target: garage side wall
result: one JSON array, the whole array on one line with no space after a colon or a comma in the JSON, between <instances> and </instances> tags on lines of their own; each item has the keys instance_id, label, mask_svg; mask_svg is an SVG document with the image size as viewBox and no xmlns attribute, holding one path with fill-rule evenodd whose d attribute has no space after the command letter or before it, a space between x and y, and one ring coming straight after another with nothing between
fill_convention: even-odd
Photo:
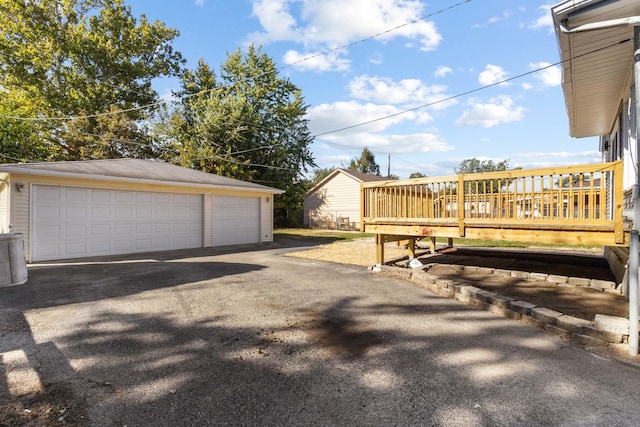
<instances>
[{"instance_id":1,"label":"garage side wall","mask_svg":"<svg viewBox=\"0 0 640 427\"><path fill-rule=\"evenodd\" d=\"M274 195L270 195L261 197L260 212L260 218L261 242L273 242L273 226L274 222L273 215L273 199Z\"/></svg>"}]
</instances>

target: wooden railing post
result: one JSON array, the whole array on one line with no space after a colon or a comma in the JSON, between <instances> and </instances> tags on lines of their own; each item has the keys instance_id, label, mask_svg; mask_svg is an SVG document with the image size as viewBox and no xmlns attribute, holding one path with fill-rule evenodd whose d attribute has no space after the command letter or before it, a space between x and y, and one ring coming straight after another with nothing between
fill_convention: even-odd
<instances>
[{"instance_id":1,"label":"wooden railing post","mask_svg":"<svg viewBox=\"0 0 640 427\"><path fill-rule=\"evenodd\" d=\"M624 233L623 210L624 206L623 171L623 162L619 160L613 169L614 203L614 238L616 243L624 243Z\"/></svg>"},{"instance_id":2,"label":"wooden railing post","mask_svg":"<svg viewBox=\"0 0 640 427\"><path fill-rule=\"evenodd\" d=\"M366 198L366 194L364 188L364 184L362 181L360 184L360 201L361 199L360 208L360 231L363 232L365 231L365 227L364 220L367 202Z\"/></svg>"},{"instance_id":3,"label":"wooden railing post","mask_svg":"<svg viewBox=\"0 0 640 427\"><path fill-rule=\"evenodd\" d=\"M457 195L457 206L458 214L459 232L459 236L464 238L465 234L465 211L465 199L464 178L464 174L458 174Z\"/></svg>"}]
</instances>

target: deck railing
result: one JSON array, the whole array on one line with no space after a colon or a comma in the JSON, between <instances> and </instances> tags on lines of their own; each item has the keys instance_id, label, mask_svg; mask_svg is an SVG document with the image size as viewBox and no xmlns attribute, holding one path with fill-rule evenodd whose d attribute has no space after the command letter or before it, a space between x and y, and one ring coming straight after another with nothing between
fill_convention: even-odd
<instances>
[{"instance_id":1,"label":"deck railing","mask_svg":"<svg viewBox=\"0 0 640 427\"><path fill-rule=\"evenodd\" d=\"M367 224L407 224L457 226L460 236L464 236L465 228L471 226L566 230L595 229L611 230L617 233L616 242L621 242L623 231L622 209L623 205L622 162L607 163L550 168L456 175L444 177L362 183L362 230L366 230Z\"/></svg>"}]
</instances>

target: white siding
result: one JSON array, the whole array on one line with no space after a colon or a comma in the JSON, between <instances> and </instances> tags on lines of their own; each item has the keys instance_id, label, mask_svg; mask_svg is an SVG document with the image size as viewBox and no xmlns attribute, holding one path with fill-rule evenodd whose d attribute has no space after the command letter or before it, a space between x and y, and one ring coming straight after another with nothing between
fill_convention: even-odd
<instances>
[{"instance_id":1,"label":"white siding","mask_svg":"<svg viewBox=\"0 0 640 427\"><path fill-rule=\"evenodd\" d=\"M273 196L261 196L260 220L260 224L261 242L273 242Z\"/></svg>"},{"instance_id":2,"label":"white siding","mask_svg":"<svg viewBox=\"0 0 640 427\"><path fill-rule=\"evenodd\" d=\"M330 180L311 194L306 196L304 202L305 224L313 227L314 215L317 221L323 221L335 224L336 218L343 218L348 217L350 224L354 227L359 227L360 217L360 182L357 180L343 173L338 173L335 177Z\"/></svg>"},{"instance_id":3,"label":"white siding","mask_svg":"<svg viewBox=\"0 0 640 427\"><path fill-rule=\"evenodd\" d=\"M8 198L9 190L9 185L4 185L0 181L0 233L7 233L10 231L8 227L9 223L9 196Z\"/></svg>"}]
</instances>

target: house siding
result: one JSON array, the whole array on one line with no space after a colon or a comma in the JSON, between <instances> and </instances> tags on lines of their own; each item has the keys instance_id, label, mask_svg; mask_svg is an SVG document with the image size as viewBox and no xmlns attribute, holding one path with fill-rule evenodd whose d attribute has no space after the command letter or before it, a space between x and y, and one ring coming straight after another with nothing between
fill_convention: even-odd
<instances>
[{"instance_id":1,"label":"house siding","mask_svg":"<svg viewBox=\"0 0 640 427\"><path fill-rule=\"evenodd\" d=\"M335 177L330 180L311 194L306 196L304 202L304 213L305 225L313 227L315 226L336 227L336 218L349 218L349 223L351 227L357 228L360 224L360 182L344 173L338 173Z\"/></svg>"}]
</instances>

